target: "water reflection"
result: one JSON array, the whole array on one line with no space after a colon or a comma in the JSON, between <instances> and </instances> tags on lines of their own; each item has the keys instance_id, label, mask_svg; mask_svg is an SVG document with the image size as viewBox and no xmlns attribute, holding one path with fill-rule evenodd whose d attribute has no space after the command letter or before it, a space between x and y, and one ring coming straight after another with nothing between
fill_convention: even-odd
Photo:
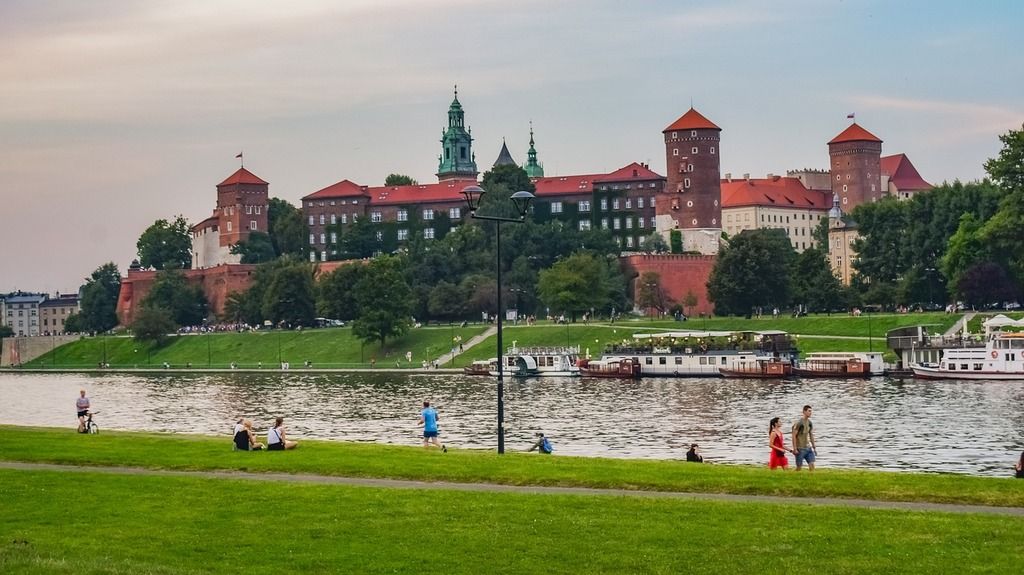
<instances>
[{"instance_id":1,"label":"water reflection","mask_svg":"<svg viewBox=\"0 0 1024 575\"><path fill-rule=\"evenodd\" d=\"M882 379L773 381L702 379L652 379L625 382L595 379L510 380L506 391L507 448L527 448L535 431L543 431L553 439L558 454L645 458L682 458L688 443L700 442L708 460L762 464L767 460L767 425L770 417L781 416L786 430L805 404L813 405L820 466L935 471L1006 476L1024 445L1024 383L891 381ZM414 445L419 442L418 413L422 399L431 399L439 408L443 441L457 447L492 448L496 445L494 380L445 374L281 374L105 374L0 374L0 392L8 401L0 422L20 425L75 426L73 403L79 388L87 388L102 428L227 435L237 416L251 417L261 429L278 414L286 416L293 436Z\"/></svg>"}]
</instances>

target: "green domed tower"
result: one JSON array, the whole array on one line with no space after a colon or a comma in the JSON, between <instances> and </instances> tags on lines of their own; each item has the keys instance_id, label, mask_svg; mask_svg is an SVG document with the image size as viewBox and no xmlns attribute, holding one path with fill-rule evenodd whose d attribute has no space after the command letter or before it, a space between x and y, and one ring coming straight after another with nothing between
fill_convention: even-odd
<instances>
[{"instance_id":1,"label":"green domed tower","mask_svg":"<svg viewBox=\"0 0 1024 575\"><path fill-rule=\"evenodd\" d=\"M449 124L442 137L442 154L439 158L439 167L437 175L439 181L443 181L455 179L476 179L478 172L472 147L472 141L471 132L465 128L463 109L457 97L457 85L455 91L455 96L449 108L448 115Z\"/></svg>"},{"instance_id":2,"label":"green domed tower","mask_svg":"<svg viewBox=\"0 0 1024 575\"><path fill-rule=\"evenodd\" d=\"M524 168L527 174L531 178L542 178L544 175L543 165L537 162L537 154L533 135L532 122L530 124L530 138L529 142L530 146L528 152L528 158Z\"/></svg>"}]
</instances>

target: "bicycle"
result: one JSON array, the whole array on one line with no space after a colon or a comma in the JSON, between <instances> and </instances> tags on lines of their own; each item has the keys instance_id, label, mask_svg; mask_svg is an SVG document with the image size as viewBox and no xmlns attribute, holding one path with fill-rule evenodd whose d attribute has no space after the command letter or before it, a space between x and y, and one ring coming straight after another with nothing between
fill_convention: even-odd
<instances>
[{"instance_id":1,"label":"bicycle","mask_svg":"<svg viewBox=\"0 0 1024 575\"><path fill-rule=\"evenodd\" d=\"M87 412L87 418L84 424L84 429L78 432L85 434L99 434L99 428L97 424L93 421L93 415L98 412L93 412L89 411L91 412Z\"/></svg>"}]
</instances>

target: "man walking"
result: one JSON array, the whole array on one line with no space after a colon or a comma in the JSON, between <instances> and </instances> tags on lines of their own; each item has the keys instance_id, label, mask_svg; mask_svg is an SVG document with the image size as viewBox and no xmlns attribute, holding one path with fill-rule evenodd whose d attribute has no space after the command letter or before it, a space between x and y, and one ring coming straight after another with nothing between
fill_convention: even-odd
<instances>
[{"instance_id":1,"label":"man walking","mask_svg":"<svg viewBox=\"0 0 1024 575\"><path fill-rule=\"evenodd\" d=\"M796 470L798 471L802 468L803 462L807 463L809 472L813 472L815 466L816 452L816 446L813 431L813 425L811 421L812 409L810 405L804 405L802 412L802 417L792 426L792 444L796 450Z\"/></svg>"},{"instance_id":2,"label":"man walking","mask_svg":"<svg viewBox=\"0 0 1024 575\"><path fill-rule=\"evenodd\" d=\"M429 401L424 401L418 424L424 426L423 437L423 445L426 449L432 442L435 447L439 447L443 452L447 452L446 446L439 443L438 434L438 427L437 423L439 419L436 409L431 406Z\"/></svg>"}]
</instances>

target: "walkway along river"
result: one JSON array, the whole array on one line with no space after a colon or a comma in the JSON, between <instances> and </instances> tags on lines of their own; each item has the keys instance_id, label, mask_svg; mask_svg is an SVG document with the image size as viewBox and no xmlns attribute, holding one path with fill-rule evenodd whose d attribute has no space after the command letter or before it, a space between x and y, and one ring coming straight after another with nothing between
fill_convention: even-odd
<instances>
[{"instance_id":1,"label":"walkway along river","mask_svg":"<svg viewBox=\"0 0 1024 575\"><path fill-rule=\"evenodd\" d=\"M805 403L813 405L820 466L964 473L1007 477L1024 446L1024 382L903 382L885 379L777 381L702 379L653 379L627 382L578 378L547 378L507 382L506 407L508 449L528 448L537 430L552 438L557 454L614 457L682 459L689 443L699 442L708 461L763 464L767 459L767 428L770 417L781 416L787 429ZM0 373L0 393L5 399L0 424L75 427L74 401L81 387L87 390L102 429L224 434L226 443L234 420L241 415L253 419L261 431L278 414L288 417L289 431L294 437L418 445L417 415L424 398L438 405L443 441L455 448L493 449L496 443L494 379L448 374L369 373L309 374L294 372L191 374L84 374Z\"/></svg>"}]
</instances>

